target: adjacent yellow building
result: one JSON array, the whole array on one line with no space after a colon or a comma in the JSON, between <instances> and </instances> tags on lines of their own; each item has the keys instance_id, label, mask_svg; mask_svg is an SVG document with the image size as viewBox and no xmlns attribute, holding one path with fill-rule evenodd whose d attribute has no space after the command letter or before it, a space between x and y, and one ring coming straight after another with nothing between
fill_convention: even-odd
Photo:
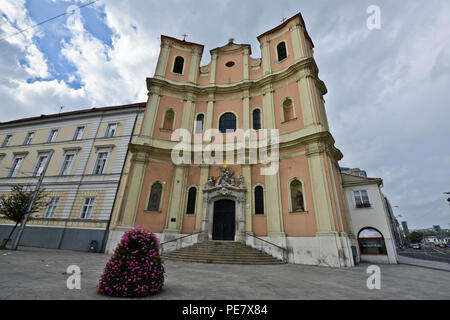
<instances>
[{"instance_id":1,"label":"adjacent yellow building","mask_svg":"<svg viewBox=\"0 0 450 320\"><path fill-rule=\"evenodd\" d=\"M46 115L0 123L0 201L6 198L14 185L22 184L33 190L46 163L50 161L42 184L48 204L28 222L20 244L24 245L87 251L92 243L97 251L103 251L106 242L109 222L120 179L127 176L128 169L125 165L129 143L135 133L139 130L145 108L145 102L126 105L87 109L77 111ZM0 217L0 241L7 237L13 225L12 221ZM54 155L49 160L51 149Z\"/></svg>"}]
</instances>

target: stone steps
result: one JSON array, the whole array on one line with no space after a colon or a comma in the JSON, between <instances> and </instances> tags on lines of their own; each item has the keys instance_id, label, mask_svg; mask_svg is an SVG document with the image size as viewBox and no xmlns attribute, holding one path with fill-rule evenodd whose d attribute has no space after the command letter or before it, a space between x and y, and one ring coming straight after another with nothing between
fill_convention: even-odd
<instances>
[{"instance_id":1,"label":"stone steps","mask_svg":"<svg viewBox=\"0 0 450 320\"><path fill-rule=\"evenodd\" d=\"M177 250L164 255L164 259L183 261L205 263L232 264L283 264L284 262L265 253L256 249L247 246L239 242L227 241L205 241Z\"/></svg>"}]
</instances>

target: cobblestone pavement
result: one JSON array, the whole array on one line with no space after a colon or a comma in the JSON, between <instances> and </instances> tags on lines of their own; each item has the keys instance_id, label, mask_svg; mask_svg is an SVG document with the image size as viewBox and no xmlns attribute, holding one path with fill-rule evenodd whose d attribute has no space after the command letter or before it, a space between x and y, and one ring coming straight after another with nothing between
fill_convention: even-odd
<instances>
[{"instance_id":1,"label":"cobblestone pavement","mask_svg":"<svg viewBox=\"0 0 450 320\"><path fill-rule=\"evenodd\" d=\"M366 285L368 264L361 264L353 268L334 268L288 264L284 265L227 265L180 262L167 260L165 265L167 276L163 291L159 294L145 299L194 299L218 299L252 300L269 299L281 300L290 299L450 299L450 272L407 265L379 265L381 269L381 290L369 290ZM81 252L20 247L18 251L0 250L0 299L111 299L97 293L96 284L110 255ZM68 277L66 270L69 265L78 265L81 270L81 290L68 290L66 284Z\"/></svg>"}]
</instances>

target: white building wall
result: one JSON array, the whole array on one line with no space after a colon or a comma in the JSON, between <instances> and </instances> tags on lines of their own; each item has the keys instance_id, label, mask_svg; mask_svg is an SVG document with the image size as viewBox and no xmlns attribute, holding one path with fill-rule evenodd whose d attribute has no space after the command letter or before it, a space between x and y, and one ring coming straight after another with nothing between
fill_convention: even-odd
<instances>
[{"instance_id":1,"label":"white building wall","mask_svg":"<svg viewBox=\"0 0 450 320\"><path fill-rule=\"evenodd\" d=\"M397 263L397 255L394 238L389 226L388 217L383 202L383 198L377 184L366 184L356 186L344 187L345 200L347 201L348 212L351 218L350 221L351 232L357 237L360 230L369 227L376 229L381 232L384 238L387 251L387 256L378 255L361 255L361 261L377 263L389 263L393 264ZM353 192L355 190L367 190L371 208L356 208Z\"/></svg>"}]
</instances>

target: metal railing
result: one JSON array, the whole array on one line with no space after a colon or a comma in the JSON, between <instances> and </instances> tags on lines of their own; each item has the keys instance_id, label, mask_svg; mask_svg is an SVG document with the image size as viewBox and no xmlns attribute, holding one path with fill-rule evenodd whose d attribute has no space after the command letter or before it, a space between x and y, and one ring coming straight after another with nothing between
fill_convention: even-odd
<instances>
[{"instance_id":1,"label":"metal railing","mask_svg":"<svg viewBox=\"0 0 450 320\"><path fill-rule=\"evenodd\" d=\"M248 236L249 236L264 242L273 246L281 250L282 254L282 261L285 263L289 262L288 261L288 251L286 248L282 247L264 239L258 237L246 232L243 233Z\"/></svg>"},{"instance_id":2,"label":"metal railing","mask_svg":"<svg viewBox=\"0 0 450 320\"><path fill-rule=\"evenodd\" d=\"M182 239L190 237L197 234L201 234L203 232L196 232L194 233L180 237L167 241L160 243L160 255L163 255L164 249L164 247L163 246L168 243L170 243L176 241L177 241L176 248L175 250L178 250L179 248L178 241Z\"/></svg>"}]
</instances>

